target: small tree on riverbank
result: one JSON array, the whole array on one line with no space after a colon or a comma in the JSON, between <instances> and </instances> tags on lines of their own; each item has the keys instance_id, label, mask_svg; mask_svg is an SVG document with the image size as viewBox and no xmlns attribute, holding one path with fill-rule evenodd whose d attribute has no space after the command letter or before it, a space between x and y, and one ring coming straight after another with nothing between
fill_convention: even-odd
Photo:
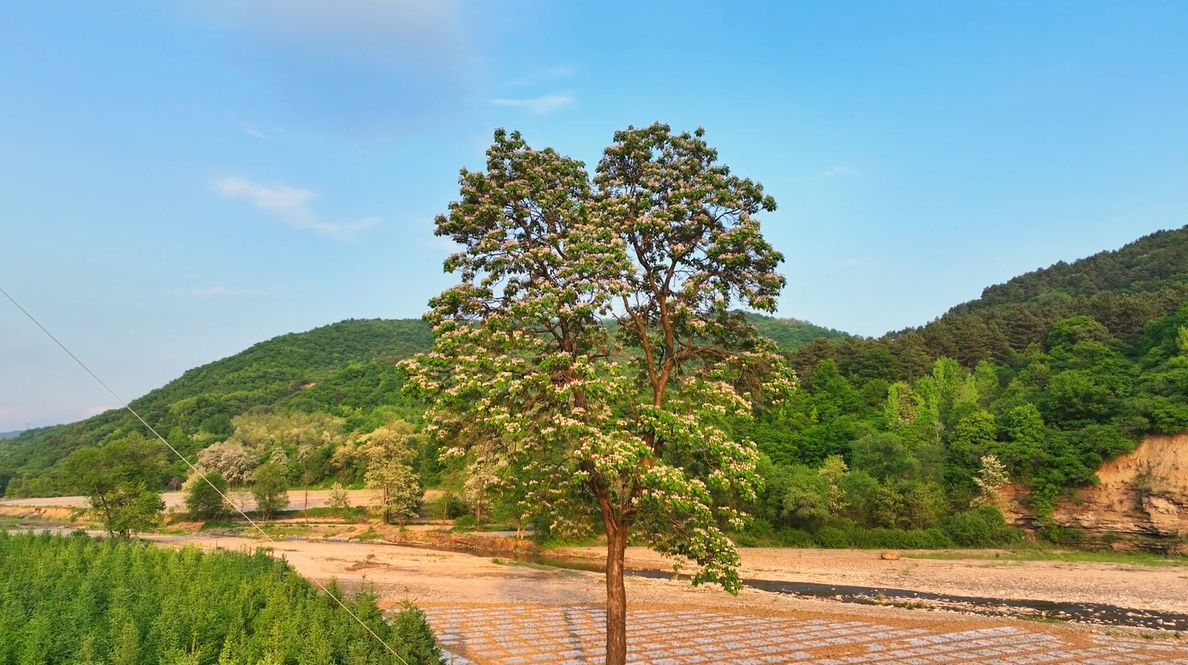
<instances>
[{"instance_id":1,"label":"small tree on riverbank","mask_svg":"<svg viewBox=\"0 0 1188 665\"><path fill-rule=\"evenodd\" d=\"M155 527L164 506L159 490L165 465L163 448L137 432L108 442L101 447L86 447L78 449L62 462L65 476L71 479L74 489L89 497L93 512L102 520L105 529L112 536L128 537Z\"/></svg>"},{"instance_id":2,"label":"small tree on riverbank","mask_svg":"<svg viewBox=\"0 0 1188 665\"><path fill-rule=\"evenodd\" d=\"M397 521L401 523L416 515L422 502L423 492L419 479L409 464L415 457L422 444L420 435L416 434L411 424L398 419L386 427L377 429L367 436L361 450L368 461L365 479L368 487L376 492L376 501L382 513L385 522Z\"/></svg>"},{"instance_id":3,"label":"small tree on riverbank","mask_svg":"<svg viewBox=\"0 0 1188 665\"><path fill-rule=\"evenodd\" d=\"M252 494L255 500L257 509L263 519L267 520L272 518L276 512L284 509L289 505L288 490L288 483L284 467L271 462L258 467L253 474Z\"/></svg>"},{"instance_id":4,"label":"small tree on riverbank","mask_svg":"<svg viewBox=\"0 0 1188 665\"><path fill-rule=\"evenodd\" d=\"M228 517L232 508L223 497L228 491L228 484L225 478L217 472L208 472L203 475L193 474L187 479L182 488L185 498L186 507L192 519L218 519Z\"/></svg>"},{"instance_id":5,"label":"small tree on riverbank","mask_svg":"<svg viewBox=\"0 0 1188 665\"><path fill-rule=\"evenodd\" d=\"M583 164L549 150L533 151L517 133L496 132L484 172L461 171L461 198L436 220L438 235L450 237L463 248L445 262L448 271L461 273L461 283L434 298L427 318L435 325L434 351L405 363L411 391L432 400L431 426L452 455L506 461L499 481L523 491L523 516L550 515L554 529L579 533L598 526L607 537L607 662L619 665L626 660L626 601L622 563L631 536L666 554L697 563L693 583L714 582L735 593L739 587L737 552L720 527L741 524L744 516L732 507L732 496L752 501L759 482L755 444L731 437L731 423L749 418L753 399L777 399L794 386L778 355L733 306L772 311L785 280L773 271L783 257L762 239L755 214L776 206L757 183L731 175L698 133L673 134L666 125L617 131L591 182Z\"/></svg>"}]
</instances>

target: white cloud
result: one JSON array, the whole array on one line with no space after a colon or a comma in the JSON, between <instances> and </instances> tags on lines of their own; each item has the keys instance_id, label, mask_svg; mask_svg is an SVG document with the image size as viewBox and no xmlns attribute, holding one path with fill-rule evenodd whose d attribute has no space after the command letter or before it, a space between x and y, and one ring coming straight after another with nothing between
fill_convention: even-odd
<instances>
[{"instance_id":1,"label":"white cloud","mask_svg":"<svg viewBox=\"0 0 1188 665\"><path fill-rule=\"evenodd\" d=\"M568 106L575 100L567 93L560 93L537 98L525 99L514 99L498 98L489 100L493 105L524 108L537 115L547 115L558 109Z\"/></svg>"},{"instance_id":2,"label":"white cloud","mask_svg":"<svg viewBox=\"0 0 1188 665\"><path fill-rule=\"evenodd\" d=\"M836 177L857 175L859 171L843 166L836 166L825 171L822 175L825 177Z\"/></svg>"},{"instance_id":3,"label":"white cloud","mask_svg":"<svg viewBox=\"0 0 1188 665\"><path fill-rule=\"evenodd\" d=\"M296 228L307 229L336 238L344 238L352 236L362 230L376 225L379 220L373 217L349 223L332 223L325 221L310 209L309 205L316 195L309 190L286 186L268 187L242 178L230 177L214 182L215 191L226 198L248 200L258 208L273 213L283 222Z\"/></svg>"},{"instance_id":4,"label":"white cloud","mask_svg":"<svg viewBox=\"0 0 1188 665\"><path fill-rule=\"evenodd\" d=\"M245 134L258 138L264 139L268 138L268 135L258 130L250 128L246 128L243 130Z\"/></svg>"},{"instance_id":5,"label":"white cloud","mask_svg":"<svg viewBox=\"0 0 1188 665\"><path fill-rule=\"evenodd\" d=\"M866 263L865 259L857 258L853 258L849 259L845 259L840 262L841 265L845 267L856 267L864 265Z\"/></svg>"},{"instance_id":6,"label":"white cloud","mask_svg":"<svg viewBox=\"0 0 1188 665\"><path fill-rule=\"evenodd\" d=\"M268 295L268 291L256 290L227 288L220 285L206 287L196 287L185 289L179 289L175 290L176 295L181 295L199 298L210 298L224 296L264 296Z\"/></svg>"}]
</instances>

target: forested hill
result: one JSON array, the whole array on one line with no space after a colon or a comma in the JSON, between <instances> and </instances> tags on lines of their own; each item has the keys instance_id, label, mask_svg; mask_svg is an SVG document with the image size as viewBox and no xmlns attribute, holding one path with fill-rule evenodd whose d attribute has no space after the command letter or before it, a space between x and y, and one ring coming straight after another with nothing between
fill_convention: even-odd
<instances>
[{"instance_id":1,"label":"forested hill","mask_svg":"<svg viewBox=\"0 0 1188 665\"><path fill-rule=\"evenodd\" d=\"M1089 316L1105 327L1111 337L1125 344L1137 344L1151 321L1172 314L1188 299L1188 226L1180 229L1153 233L1114 251L1105 251L1071 263L1062 262L984 289L981 298L954 307L937 320L922 326L893 332L877 339L849 338L840 344L807 345L798 352L797 369L808 370L824 357L836 357L843 373L863 378L914 379L929 373L936 358L949 357L971 369L984 359L1007 364L1033 346L1042 347L1055 322L1079 315Z\"/></svg>"},{"instance_id":2,"label":"forested hill","mask_svg":"<svg viewBox=\"0 0 1188 665\"><path fill-rule=\"evenodd\" d=\"M748 313L747 318L760 334L774 341L782 350L793 351L818 339L841 340L851 336L846 333L833 329L821 327L808 322L790 318L776 318L755 313Z\"/></svg>"},{"instance_id":3,"label":"forested hill","mask_svg":"<svg viewBox=\"0 0 1188 665\"><path fill-rule=\"evenodd\" d=\"M341 431L367 430L393 413L414 421L420 417L420 406L403 397L395 362L431 347L433 331L421 320L345 320L306 332L283 335L255 345L239 354L187 371L180 378L133 401L131 405L180 450L189 454L234 433L233 418L252 411L323 413L341 420ZM76 423L13 433L10 439L0 439L0 494L43 495L69 491L56 475L55 464L79 446L98 445L116 434L139 430L140 426L127 411L115 410ZM818 337L841 339L845 334L797 320L749 315L759 330L789 351ZM184 475L184 468L178 465L174 475Z\"/></svg>"},{"instance_id":4,"label":"forested hill","mask_svg":"<svg viewBox=\"0 0 1188 665\"><path fill-rule=\"evenodd\" d=\"M286 334L258 344L240 353L185 372L180 378L133 401L132 406L184 453L191 453L233 432L231 419L256 407L304 410L329 410L339 416L357 417L383 403L397 410L413 406L402 398L394 362L431 347L433 331L421 320L376 320L347 320L301 333ZM58 478L46 471L77 447L98 444L117 432L130 432L141 428L126 410L113 410L76 423L30 430L0 443L0 486L10 494L52 494L58 491Z\"/></svg>"},{"instance_id":5,"label":"forested hill","mask_svg":"<svg viewBox=\"0 0 1188 665\"><path fill-rule=\"evenodd\" d=\"M803 526L849 520L865 525L927 528L979 497L1000 463L1010 479L1030 487L1031 505L1042 519L1068 490L1093 483L1102 462L1132 450L1145 435L1188 431L1188 229L1154 233L1120 249L1039 270L986 289L980 299L959 305L931 323L876 338L819 339L790 353L803 387L785 406L761 415L752 436L775 466L768 483L786 500L769 511L769 520ZM829 498L815 469L823 465L855 488L841 503ZM787 478L802 485L779 490L779 478ZM839 511L811 508L829 503L849 506Z\"/></svg>"}]
</instances>

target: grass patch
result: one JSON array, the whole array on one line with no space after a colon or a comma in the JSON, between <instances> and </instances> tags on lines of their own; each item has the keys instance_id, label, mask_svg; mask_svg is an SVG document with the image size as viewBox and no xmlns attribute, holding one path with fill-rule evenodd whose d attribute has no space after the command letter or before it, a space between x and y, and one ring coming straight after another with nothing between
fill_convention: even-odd
<instances>
[{"instance_id":1,"label":"grass patch","mask_svg":"<svg viewBox=\"0 0 1188 665\"><path fill-rule=\"evenodd\" d=\"M347 522L352 523L361 518L367 518L369 514L368 508L361 506L356 506L348 509L337 509L325 507L310 508L308 511L302 510L293 511L293 516L300 517L316 517L337 518Z\"/></svg>"},{"instance_id":2,"label":"grass patch","mask_svg":"<svg viewBox=\"0 0 1188 665\"><path fill-rule=\"evenodd\" d=\"M536 570L549 571L555 572L559 570L565 570L545 564L526 561L510 560L497 557L490 560L495 565L524 567Z\"/></svg>"},{"instance_id":3,"label":"grass patch","mask_svg":"<svg viewBox=\"0 0 1188 665\"><path fill-rule=\"evenodd\" d=\"M1002 551L968 552L941 551L905 553L903 558L954 560L1027 561L1050 561L1128 564L1150 566L1188 566L1188 557L1181 555L1163 555L1144 552L1089 551L1033 548L1021 548Z\"/></svg>"},{"instance_id":4,"label":"grass patch","mask_svg":"<svg viewBox=\"0 0 1188 665\"><path fill-rule=\"evenodd\" d=\"M1063 624L1067 622L1062 619L1044 616L1020 615L1016 618L1036 623L1053 624Z\"/></svg>"},{"instance_id":5,"label":"grass patch","mask_svg":"<svg viewBox=\"0 0 1188 665\"><path fill-rule=\"evenodd\" d=\"M351 539L365 542L381 540L384 539L382 535L374 531L374 528L369 527L367 531L351 538Z\"/></svg>"}]
</instances>

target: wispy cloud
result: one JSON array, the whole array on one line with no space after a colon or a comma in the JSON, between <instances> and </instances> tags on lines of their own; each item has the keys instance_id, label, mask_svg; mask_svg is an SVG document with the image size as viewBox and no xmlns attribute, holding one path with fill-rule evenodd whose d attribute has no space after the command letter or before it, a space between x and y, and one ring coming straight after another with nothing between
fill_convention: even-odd
<instances>
[{"instance_id":1,"label":"wispy cloud","mask_svg":"<svg viewBox=\"0 0 1188 665\"><path fill-rule=\"evenodd\" d=\"M846 267L856 267L864 265L866 263L865 259L859 258L852 258L848 259L840 260L840 265Z\"/></svg>"},{"instance_id":2,"label":"wispy cloud","mask_svg":"<svg viewBox=\"0 0 1188 665\"><path fill-rule=\"evenodd\" d=\"M832 177L853 176L859 173L857 170L842 166L835 166L823 172L823 177Z\"/></svg>"},{"instance_id":3,"label":"wispy cloud","mask_svg":"<svg viewBox=\"0 0 1188 665\"><path fill-rule=\"evenodd\" d=\"M244 128L243 131L246 134L258 138L264 139L268 138L268 135L258 130L251 128Z\"/></svg>"},{"instance_id":4,"label":"wispy cloud","mask_svg":"<svg viewBox=\"0 0 1188 665\"><path fill-rule=\"evenodd\" d=\"M274 214L283 222L296 228L309 229L321 234L337 238L346 238L377 224L379 220L373 217L349 223L332 223L324 220L311 210L310 205L316 194L309 190L286 186L268 187L242 178L230 177L214 182L215 191L226 198L248 200L258 208Z\"/></svg>"},{"instance_id":5,"label":"wispy cloud","mask_svg":"<svg viewBox=\"0 0 1188 665\"><path fill-rule=\"evenodd\" d=\"M499 106L519 107L538 115L547 115L558 109L571 105L575 99L568 93L560 93L536 98L524 99L515 99L499 98L491 99L490 103Z\"/></svg>"},{"instance_id":6,"label":"wispy cloud","mask_svg":"<svg viewBox=\"0 0 1188 665\"><path fill-rule=\"evenodd\" d=\"M185 289L178 289L174 292L179 295L201 298L210 298L226 296L264 296L268 295L268 291L257 290L228 288L219 285L207 287L196 287Z\"/></svg>"}]
</instances>

